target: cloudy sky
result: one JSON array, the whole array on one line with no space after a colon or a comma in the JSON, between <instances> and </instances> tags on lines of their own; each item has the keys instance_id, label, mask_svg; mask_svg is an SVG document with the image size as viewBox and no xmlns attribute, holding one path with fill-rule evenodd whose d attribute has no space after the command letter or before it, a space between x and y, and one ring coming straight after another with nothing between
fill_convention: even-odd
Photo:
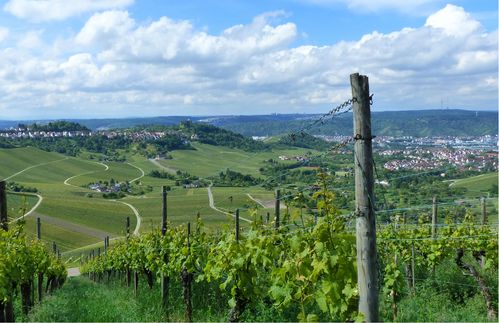
<instances>
[{"instance_id":1,"label":"cloudy sky","mask_svg":"<svg viewBox=\"0 0 499 323\"><path fill-rule=\"evenodd\" d=\"M349 75L356 71L369 76L375 111L442 108L459 108L477 110L496 110L498 98L498 50L497 1L491 0L242 0L159 1L151 0L0 0L0 119L95 117L293 113L324 112L351 97Z\"/></svg>"}]
</instances>

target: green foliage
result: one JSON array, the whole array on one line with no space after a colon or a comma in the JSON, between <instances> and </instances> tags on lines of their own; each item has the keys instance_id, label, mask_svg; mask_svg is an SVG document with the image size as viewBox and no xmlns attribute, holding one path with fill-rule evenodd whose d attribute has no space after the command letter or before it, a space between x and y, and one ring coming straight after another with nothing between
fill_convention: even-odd
<instances>
[{"instance_id":1,"label":"green foliage","mask_svg":"<svg viewBox=\"0 0 499 323\"><path fill-rule=\"evenodd\" d=\"M15 287L21 284L30 282L36 274L41 273L59 280L64 280L67 274L65 266L46 249L43 243L37 240L29 239L24 232L22 225L12 227L10 231L0 230L0 301L5 301L11 298Z\"/></svg>"},{"instance_id":2,"label":"green foliage","mask_svg":"<svg viewBox=\"0 0 499 323\"><path fill-rule=\"evenodd\" d=\"M225 171L221 171L217 177L212 177L213 183L216 186L222 186L239 187L252 186L257 185L263 181L250 175L244 174L228 169Z\"/></svg>"},{"instance_id":3,"label":"green foliage","mask_svg":"<svg viewBox=\"0 0 499 323\"><path fill-rule=\"evenodd\" d=\"M306 148L313 149L321 151L328 149L331 145L324 140L315 137L307 133L301 132L303 133L296 134L286 135L279 139L278 144L286 145L289 146Z\"/></svg>"},{"instance_id":4,"label":"green foliage","mask_svg":"<svg viewBox=\"0 0 499 323\"><path fill-rule=\"evenodd\" d=\"M66 121L55 121L53 122L49 122L48 124L44 125L39 124L35 123L31 125L30 125L26 127L32 131L52 131L56 132L71 131L75 131L90 132L90 129L78 123Z\"/></svg>"}]
</instances>

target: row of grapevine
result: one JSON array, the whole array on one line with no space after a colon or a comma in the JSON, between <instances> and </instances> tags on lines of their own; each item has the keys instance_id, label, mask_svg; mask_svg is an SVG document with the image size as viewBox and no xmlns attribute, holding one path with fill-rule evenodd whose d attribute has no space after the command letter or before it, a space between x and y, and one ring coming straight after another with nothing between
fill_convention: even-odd
<instances>
[{"instance_id":1,"label":"row of grapevine","mask_svg":"<svg viewBox=\"0 0 499 323\"><path fill-rule=\"evenodd\" d=\"M96 279L119 272L125 273L129 271L172 277L181 277L184 288L183 296L186 307L186 320L192 319L190 293L191 283L204 281L212 283L230 295L229 305L231 309L228 315L229 321L238 321L245 310L252 304L265 301L280 309L294 308L299 304L298 320L312 320L316 319L341 321L358 319L357 307L358 297L356 286L355 237L345 229L345 221L334 206L332 192L320 191L314 194L320 213L323 215L316 225L311 221L298 229L291 230L291 226L283 226L278 229L255 220L250 227L236 233L232 230L226 230L216 233L206 233L200 220L191 234L186 227L172 227L162 236L160 231L154 231L119 243L105 253L86 262L81 271Z\"/></svg>"},{"instance_id":2,"label":"row of grapevine","mask_svg":"<svg viewBox=\"0 0 499 323\"><path fill-rule=\"evenodd\" d=\"M472 276L485 300L488 319L497 319L496 307L493 303L493 297L489 286L485 284L479 271L495 270L498 266L498 235L496 227L484 224L477 224L475 217L468 209L461 223L455 224L452 214L448 213L444 225L440 227L436 234L432 234L432 228L427 217L421 216L417 225L407 225L396 216L392 224L378 231L378 250L382 263L384 294L389 297L392 304L393 320L397 320L397 304L400 298L400 294L403 289L414 288L414 267L427 272L430 277L434 272L436 266L440 264L446 259L454 258L455 265L466 275Z\"/></svg>"},{"instance_id":3,"label":"row of grapevine","mask_svg":"<svg viewBox=\"0 0 499 323\"><path fill-rule=\"evenodd\" d=\"M127 239L117 244L105 253L91 259L82 266L82 272L97 280L120 273L141 273L146 275L151 286L155 277L181 277L186 321L192 321L191 283L207 282L218 287L229 296L229 321L238 321L245 310L253 304L264 303L281 310L299 308L297 320L322 320L341 321L362 319L358 312L358 296L355 235L334 204L334 195L324 183L329 180L324 176L319 179L321 189L311 196L320 216L318 220L284 224L277 228L272 224L257 220L239 232L238 224L235 231L229 228L213 233L203 230L203 224L199 219L192 233L189 226L170 227L163 236L159 230ZM437 266L457 252L467 252L479 259L484 271L497 267L497 232L494 227L476 224L472 213L468 212L461 223L455 224L449 220L456 218L449 214L445 224L439 229L437 235L433 237L429 218L422 214L417 225L404 223L395 218L392 225L379 226L377 243L381 290L392 304L395 321L401 291L412 287L408 277L414 267L431 272ZM475 271L478 285L487 301L487 286L480 287L480 274ZM456 262L460 269L468 267L461 256Z\"/></svg>"},{"instance_id":4,"label":"row of grapevine","mask_svg":"<svg viewBox=\"0 0 499 323\"><path fill-rule=\"evenodd\" d=\"M39 240L34 240L28 237L23 230L22 224L11 227L9 231L0 228L0 321L14 321L12 305L13 298L20 292L21 296L23 313L26 315L34 303L33 290L35 277L38 277L38 283L43 282L43 277L47 277L46 284L46 292L51 292L62 285L66 279L67 273L65 266L60 259L47 250L46 246Z\"/></svg>"}]
</instances>

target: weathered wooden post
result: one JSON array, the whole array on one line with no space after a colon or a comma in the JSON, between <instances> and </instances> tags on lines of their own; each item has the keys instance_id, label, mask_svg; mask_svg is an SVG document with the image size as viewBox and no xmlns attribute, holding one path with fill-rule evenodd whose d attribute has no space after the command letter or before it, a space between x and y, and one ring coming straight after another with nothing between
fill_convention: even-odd
<instances>
[{"instance_id":1,"label":"weathered wooden post","mask_svg":"<svg viewBox=\"0 0 499 323\"><path fill-rule=\"evenodd\" d=\"M354 133L355 143L354 148L356 216L356 239L359 297L359 312L364 315L364 320L368 322L379 322L378 293L376 238L376 229L374 207L374 197L373 188L374 184L373 169L372 142L368 76L356 74L350 75L353 101Z\"/></svg>"},{"instance_id":2,"label":"weathered wooden post","mask_svg":"<svg viewBox=\"0 0 499 323\"><path fill-rule=\"evenodd\" d=\"M126 221L126 240L128 240L130 236L130 218L131 217L127 216Z\"/></svg>"},{"instance_id":3,"label":"weathered wooden post","mask_svg":"<svg viewBox=\"0 0 499 323\"><path fill-rule=\"evenodd\" d=\"M162 221L161 232L164 239L167 231L167 191L166 186L162 186ZM162 304L165 311L167 311L168 307L169 285L169 277L162 272L161 279L161 294ZM168 255L165 255L164 259L163 259L166 264L168 261Z\"/></svg>"},{"instance_id":4,"label":"weathered wooden post","mask_svg":"<svg viewBox=\"0 0 499 323\"><path fill-rule=\"evenodd\" d=\"M235 214L235 237L236 241L239 241L239 230L240 224L239 217L240 219L239 213L239 209L236 209Z\"/></svg>"},{"instance_id":5,"label":"weathered wooden post","mask_svg":"<svg viewBox=\"0 0 499 323\"><path fill-rule=\"evenodd\" d=\"M6 231L8 230L8 225L7 204L6 185L5 181L0 181L0 224L2 229Z\"/></svg>"},{"instance_id":6,"label":"weathered wooden post","mask_svg":"<svg viewBox=\"0 0 499 323\"><path fill-rule=\"evenodd\" d=\"M487 219L486 202L485 197L482 197L481 200L481 224L483 225L487 224L488 220Z\"/></svg>"},{"instance_id":7,"label":"weathered wooden post","mask_svg":"<svg viewBox=\"0 0 499 323\"><path fill-rule=\"evenodd\" d=\"M431 235L432 239L436 239L437 227L438 206L437 201L437 196L435 196L433 197L432 212L432 218Z\"/></svg>"},{"instance_id":8,"label":"weathered wooden post","mask_svg":"<svg viewBox=\"0 0 499 323\"><path fill-rule=\"evenodd\" d=\"M275 228L277 229L279 228L280 214L280 199L281 199L280 195L280 191L278 188L275 192L276 197L275 204Z\"/></svg>"},{"instance_id":9,"label":"weathered wooden post","mask_svg":"<svg viewBox=\"0 0 499 323\"><path fill-rule=\"evenodd\" d=\"M183 296L185 308L185 322L192 322L192 282L193 274L189 272L187 268L184 267L182 270L182 274ZM189 254L191 245L190 242L191 228L190 221L187 225L187 248Z\"/></svg>"},{"instance_id":10,"label":"weathered wooden post","mask_svg":"<svg viewBox=\"0 0 499 323\"><path fill-rule=\"evenodd\" d=\"M43 293L43 273L38 273L37 276L37 289L38 299L40 303L42 301ZM37 217L37 239L40 240L41 240L41 221L40 217Z\"/></svg>"},{"instance_id":11,"label":"weathered wooden post","mask_svg":"<svg viewBox=\"0 0 499 323\"><path fill-rule=\"evenodd\" d=\"M8 222L7 205L6 182L2 180L0 183L0 226L2 230L8 231ZM14 322L15 320L13 304L12 299L13 296L12 293L10 299L3 303L0 302L4 308L5 317L5 321L10 322Z\"/></svg>"}]
</instances>

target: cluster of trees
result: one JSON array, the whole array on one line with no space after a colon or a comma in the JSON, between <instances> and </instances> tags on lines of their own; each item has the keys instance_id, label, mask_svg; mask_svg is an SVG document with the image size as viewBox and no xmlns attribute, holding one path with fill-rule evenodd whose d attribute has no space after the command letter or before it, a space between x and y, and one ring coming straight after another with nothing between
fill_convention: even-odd
<instances>
[{"instance_id":1,"label":"cluster of trees","mask_svg":"<svg viewBox=\"0 0 499 323\"><path fill-rule=\"evenodd\" d=\"M38 189L34 187L31 187L25 186L15 182L8 182L7 185L7 190L15 192L22 192L37 193L38 191Z\"/></svg>"},{"instance_id":2,"label":"cluster of trees","mask_svg":"<svg viewBox=\"0 0 499 323\"><path fill-rule=\"evenodd\" d=\"M321 151L327 150L330 146L330 144L324 140L313 136L304 132L296 134L291 134L283 136L278 142L280 144L291 146L304 148L313 149Z\"/></svg>"},{"instance_id":3,"label":"cluster of trees","mask_svg":"<svg viewBox=\"0 0 499 323\"><path fill-rule=\"evenodd\" d=\"M234 171L227 169L225 172L221 171L217 177L213 177L212 179L215 186L223 186L240 187L244 187L258 185L263 181L259 178L256 178L250 175Z\"/></svg>"},{"instance_id":4,"label":"cluster of trees","mask_svg":"<svg viewBox=\"0 0 499 323\"><path fill-rule=\"evenodd\" d=\"M176 179L175 175L172 174L165 171L156 170L152 170L148 175L155 178L160 178L174 180Z\"/></svg>"},{"instance_id":5,"label":"cluster of trees","mask_svg":"<svg viewBox=\"0 0 499 323\"><path fill-rule=\"evenodd\" d=\"M254 140L237 133L207 124L194 123L190 121L185 121L180 123L180 125L176 128L184 133L189 134L192 139L207 144L218 146L225 146L225 147L241 149L247 151L263 151L270 150L270 146L262 142Z\"/></svg>"},{"instance_id":6,"label":"cluster of trees","mask_svg":"<svg viewBox=\"0 0 499 323\"><path fill-rule=\"evenodd\" d=\"M56 132L69 131L77 131L90 132L90 129L78 123L66 121L56 121L54 122L50 122L44 125L35 123L27 126L23 124L19 124L18 127L22 129L28 129L34 131L52 131Z\"/></svg>"}]
</instances>

